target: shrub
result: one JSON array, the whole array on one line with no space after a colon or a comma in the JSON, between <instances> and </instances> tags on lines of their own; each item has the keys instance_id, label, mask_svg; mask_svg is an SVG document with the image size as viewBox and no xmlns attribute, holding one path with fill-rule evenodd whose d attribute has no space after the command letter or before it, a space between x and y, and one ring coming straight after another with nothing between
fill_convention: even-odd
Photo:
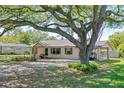
<instances>
[{"instance_id":1,"label":"shrub","mask_svg":"<svg viewBox=\"0 0 124 93\"><path fill-rule=\"evenodd\" d=\"M124 44L120 44L118 47L118 49L120 57L124 58Z\"/></svg>"},{"instance_id":2,"label":"shrub","mask_svg":"<svg viewBox=\"0 0 124 93\"><path fill-rule=\"evenodd\" d=\"M88 64L75 63L71 63L73 64L69 64L68 67L71 68L79 70L85 72L93 72L97 70L97 66L96 65L92 63Z\"/></svg>"},{"instance_id":3,"label":"shrub","mask_svg":"<svg viewBox=\"0 0 124 93\"><path fill-rule=\"evenodd\" d=\"M8 53L8 54L12 55L16 55L16 53L12 52Z\"/></svg>"},{"instance_id":4,"label":"shrub","mask_svg":"<svg viewBox=\"0 0 124 93\"><path fill-rule=\"evenodd\" d=\"M36 61L36 58L32 56L30 57L18 56L16 57L14 57L10 60L13 61Z\"/></svg>"},{"instance_id":5,"label":"shrub","mask_svg":"<svg viewBox=\"0 0 124 93\"><path fill-rule=\"evenodd\" d=\"M37 60L36 57L32 56L30 60L31 61L36 61Z\"/></svg>"}]
</instances>

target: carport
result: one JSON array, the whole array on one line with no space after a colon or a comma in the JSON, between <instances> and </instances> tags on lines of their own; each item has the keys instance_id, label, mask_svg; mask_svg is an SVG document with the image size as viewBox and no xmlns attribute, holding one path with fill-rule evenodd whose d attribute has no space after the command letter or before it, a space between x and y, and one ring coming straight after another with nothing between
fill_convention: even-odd
<instances>
[{"instance_id":1,"label":"carport","mask_svg":"<svg viewBox=\"0 0 124 93\"><path fill-rule=\"evenodd\" d=\"M104 60L109 59L109 48L108 47L96 46L94 50L93 50L97 55L97 60Z\"/></svg>"}]
</instances>

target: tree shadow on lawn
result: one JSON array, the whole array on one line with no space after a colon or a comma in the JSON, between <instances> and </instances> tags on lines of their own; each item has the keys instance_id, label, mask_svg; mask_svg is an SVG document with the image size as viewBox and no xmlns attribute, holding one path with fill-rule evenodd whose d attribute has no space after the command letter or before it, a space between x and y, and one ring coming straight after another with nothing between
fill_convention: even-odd
<instances>
[{"instance_id":1,"label":"tree shadow on lawn","mask_svg":"<svg viewBox=\"0 0 124 93\"><path fill-rule=\"evenodd\" d=\"M124 87L124 81L123 77L124 77L123 75L118 75L121 74L122 74L123 70L120 72L120 69L119 72L121 73L118 73L118 69L114 70L112 69L111 71L107 72L100 72L101 75L100 75L95 74L99 72L97 72L93 74L87 74L81 73L74 71L75 72L71 71L68 71L68 68L67 70L62 68L58 68L58 70L57 70L53 68L51 70L51 67L48 71L44 72L40 71L42 70L37 70L37 73L31 75L26 77L20 77L18 86L15 87L25 87L22 85L25 85L27 87L39 87L50 88L59 87L57 88L61 87L66 88L64 87L77 88L88 88L86 87L95 88L105 88L120 87Z\"/></svg>"},{"instance_id":2,"label":"tree shadow on lawn","mask_svg":"<svg viewBox=\"0 0 124 93\"><path fill-rule=\"evenodd\" d=\"M115 87L123 88L124 86L124 62L119 59L115 59L111 60L103 61L103 62L99 64L100 68L98 72L94 74L96 75L94 76L93 77L88 80L90 80L95 82L95 84L92 83L90 86L92 87L93 84L93 87L104 87L109 88L113 87L117 88Z\"/></svg>"},{"instance_id":3,"label":"tree shadow on lawn","mask_svg":"<svg viewBox=\"0 0 124 93\"><path fill-rule=\"evenodd\" d=\"M65 71L60 74L59 72L56 76L51 75L53 76L49 76L52 77L48 79L47 85L43 86L46 87L72 87L74 88L79 87L77 88L86 87L92 87L90 88L95 87L124 87L124 81L123 76L119 75L118 74L118 70L116 71L117 70L113 70L109 72L101 72L101 75L99 76L96 75L97 72L93 74L87 74L75 72L72 71L71 74L69 71ZM58 72L53 72L56 73ZM121 72L120 74L122 74ZM122 71L123 73L123 70Z\"/></svg>"},{"instance_id":4,"label":"tree shadow on lawn","mask_svg":"<svg viewBox=\"0 0 124 93\"><path fill-rule=\"evenodd\" d=\"M17 87L29 87L34 88L32 87L41 88L58 88L63 87L63 88L67 87L74 88L88 88L86 87L95 88L114 88L118 87L119 88L123 88L124 86L124 63L122 64L112 64L116 62L114 61L110 63L108 62L103 63L98 64L101 66L99 70L97 72L91 73L86 73L88 74L79 71L68 68L56 67L50 67L46 69L43 70L37 69L34 74L23 76L18 76L18 79L7 81L9 83L10 87L11 85ZM107 65L107 66L102 67L102 64ZM107 69L104 67L108 67Z\"/></svg>"},{"instance_id":5,"label":"tree shadow on lawn","mask_svg":"<svg viewBox=\"0 0 124 93\"><path fill-rule=\"evenodd\" d=\"M101 61L97 61L95 62L99 62L110 63L114 63L121 62L121 59L117 58L112 58L110 59Z\"/></svg>"}]
</instances>

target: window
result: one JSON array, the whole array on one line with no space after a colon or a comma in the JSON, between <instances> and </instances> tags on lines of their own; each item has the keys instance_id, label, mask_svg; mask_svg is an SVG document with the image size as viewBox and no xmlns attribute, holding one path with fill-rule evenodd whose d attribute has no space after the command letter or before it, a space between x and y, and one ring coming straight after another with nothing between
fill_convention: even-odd
<instances>
[{"instance_id":1,"label":"window","mask_svg":"<svg viewBox=\"0 0 124 93\"><path fill-rule=\"evenodd\" d=\"M51 54L60 54L61 53L61 49L59 48L51 48Z\"/></svg>"},{"instance_id":2,"label":"window","mask_svg":"<svg viewBox=\"0 0 124 93\"><path fill-rule=\"evenodd\" d=\"M65 48L65 54L72 54L72 48Z\"/></svg>"}]
</instances>

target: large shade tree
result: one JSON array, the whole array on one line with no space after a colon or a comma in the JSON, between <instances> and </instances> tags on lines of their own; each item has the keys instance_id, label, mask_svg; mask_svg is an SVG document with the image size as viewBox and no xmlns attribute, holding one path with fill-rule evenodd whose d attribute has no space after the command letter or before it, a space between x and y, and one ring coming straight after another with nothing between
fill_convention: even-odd
<instances>
[{"instance_id":1,"label":"large shade tree","mask_svg":"<svg viewBox=\"0 0 124 93\"><path fill-rule=\"evenodd\" d=\"M106 22L109 26L118 26L120 22L123 22L123 13L124 9L123 6L108 6L104 5L100 6L83 6L85 5L79 6L75 5L71 6L67 5L69 6L0 6L0 25L2 29L3 27L3 32L1 32L1 36L6 32L17 27L22 26L29 26L40 31L51 32L59 34L64 37L66 38L74 44L80 50L79 55L81 63L88 64L89 62L89 57L101 32L102 27ZM78 39L71 35L70 32L71 31L78 36ZM114 22L118 23L115 25L116 24L113 25L113 21Z\"/></svg>"}]
</instances>

